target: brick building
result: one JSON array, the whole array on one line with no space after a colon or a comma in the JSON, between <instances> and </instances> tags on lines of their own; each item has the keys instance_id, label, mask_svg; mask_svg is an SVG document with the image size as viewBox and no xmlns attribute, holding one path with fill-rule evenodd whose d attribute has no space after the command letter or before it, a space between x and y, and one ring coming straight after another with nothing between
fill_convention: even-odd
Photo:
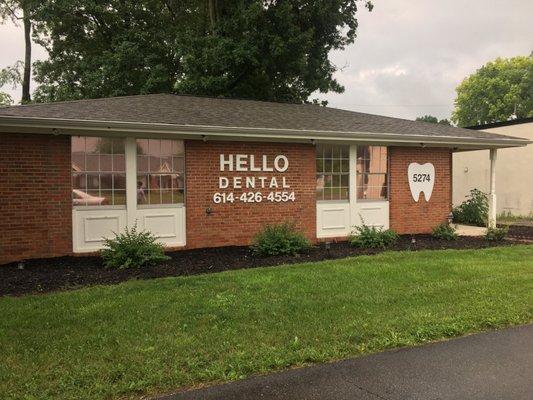
<instances>
[{"instance_id":1,"label":"brick building","mask_svg":"<svg viewBox=\"0 0 533 400\"><path fill-rule=\"evenodd\" d=\"M426 233L447 219L452 203L452 154L457 151L490 149L493 166L497 148L524 146L527 140L477 131L353 112L317 106L206 98L163 94L76 101L0 108L0 263L32 258L92 252L101 248L104 238L136 223L142 229L151 230L168 248L193 248L249 244L256 232L267 223L291 221L313 241L345 238L360 223L394 229L399 233ZM494 210L495 199L492 195L491 204Z\"/></svg>"}]
</instances>

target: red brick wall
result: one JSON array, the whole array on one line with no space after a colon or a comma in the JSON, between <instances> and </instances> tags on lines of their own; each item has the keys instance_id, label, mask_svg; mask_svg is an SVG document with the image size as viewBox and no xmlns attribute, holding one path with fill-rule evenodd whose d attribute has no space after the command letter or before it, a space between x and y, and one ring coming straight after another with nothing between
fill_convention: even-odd
<instances>
[{"instance_id":1,"label":"red brick wall","mask_svg":"<svg viewBox=\"0 0 533 400\"><path fill-rule=\"evenodd\" d=\"M249 244L254 235L264 224L288 221L295 221L297 227L311 240L316 241L315 147L309 144L230 142L200 141L185 141L186 159L186 237L188 248L227 246ZM289 159L289 169L283 173L275 172L220 172L220 153L226 154L253 154L258 162L266 154L272 162L275 156L282 154ZM281 177L285 176L290 189L219 189L218 176L252 176ZM294 202L274 203L264 200L260 203L241 203L236 199L245 191L259 191L265 195L271 191L294 191L296 198ZM213 203L213 194L217 192L235 193L235 203L217 204ZM213 211L210 216L205 211L209 206Z\"/></svg>"},{"instance_id":2,"label":"red brick wall","mask_svg":"<svg viewBox=\"0 0 533 400\"><path fill-rule=\"evenodd\" d=\"M61 256L72 252L71 192L70 175L70 136L39 135L1 134L0 139L0 264L30 258Z\"/></svg>"},{"instance_id":3,"label":"red brick wall","mask_svg":"<svg viewBox=\"0 0 533 400\"><path fill-rule=\"evenodd\" d=\"M442 148L398 147L389 147L390 159L390 227L400 234L407 233L429 233L437 225L445 221L450 213L452 201L451 183L452 155L450 149ZM435 183L430 201L427 203L422 192L418 203L413 200L409 187L407 171L410 162L431 163L435 166Z\"/></svg>"}]
</instances>

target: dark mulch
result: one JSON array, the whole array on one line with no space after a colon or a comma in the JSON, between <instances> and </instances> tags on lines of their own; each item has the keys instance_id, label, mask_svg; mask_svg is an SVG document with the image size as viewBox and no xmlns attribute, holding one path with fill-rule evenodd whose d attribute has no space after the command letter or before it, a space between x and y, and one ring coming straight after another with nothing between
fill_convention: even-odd
<instances>
[{"instance_id":1,"label":"dark mulch","mask_svg":"<svg viewBox=\"0 0 533 400\"><path fill-rule=\"evenodd\" d=\"M253 255L247 247L228 247L178 251L170 253L171 260L162 264L144 269L113 270L104 267L99 257L65 257L28 260L21 265L13 263L0 266L0 295L20 295L30 293L43 293L60 290L69 290L99 284L113 284L133 279L148 279L160 277L201 274L235 269L252 268L342 258L359 255L379 253L383 250L373 250L357 249L344 242L327 244L322 244L299 256L258 257ZM452 242L434 239L428 235L401 236L398 242L391 250L462 249L482 248L522 243L533 239L533 227L512 226L509 234L510 240L496 243L486 241L482 238L464 237Z\"/></svg>"}]
</instances>

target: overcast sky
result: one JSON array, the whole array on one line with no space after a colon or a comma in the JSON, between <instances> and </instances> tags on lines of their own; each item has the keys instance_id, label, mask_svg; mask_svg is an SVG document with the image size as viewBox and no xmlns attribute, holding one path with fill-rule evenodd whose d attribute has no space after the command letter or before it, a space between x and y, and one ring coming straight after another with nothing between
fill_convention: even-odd
<instances>
[{"instance_id":1,"label":"overcast sky","mask_svg":"<svg viewBox=\"0 0 533 400\"><path fill-rule=\"evenodd\" d=\"M343 94L327 94L318 96L328 100L330 106L352 110L411 119L424 114L431 114L441 118L449 118L455 96L455 88L463 79L485 63L497 57L508 57L530 54L533 49L533 0L527 0L373 0L375 6L371 14L362 7L358 14L359 25L358 36L354 44L345 49L331 54L331 59L342 70L336 73L336 78L347 88ZM8 24L0 27L0 68L13 64L17 59L23 59L23 30ZM34 48L34 58L43 58L47 55L42 49ZM17 102L20 98L19 89L11 91L4 87Z\"/></svg>"}]
</instances>

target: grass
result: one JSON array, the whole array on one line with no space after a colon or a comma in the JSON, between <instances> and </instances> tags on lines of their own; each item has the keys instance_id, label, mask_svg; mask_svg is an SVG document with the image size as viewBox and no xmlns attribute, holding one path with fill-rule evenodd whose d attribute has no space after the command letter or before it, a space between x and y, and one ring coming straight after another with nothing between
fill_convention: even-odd
<instances>
[{"instance_id":1,"label":"grass","mask_svg":"<svg viewBox=\"0 0 533 400\"><path fill-rule=\"evenodd\" d=\"M237 379L256 373L264 373L289 367L344 358L401 346L408 346L483 330L531 322L533 307L533 246L515 246L480 250L415 252L392 252L341 260L261 269L233 271L208 275L129 282L114 286L102 286L48 295L0 298L0 399L92 399L137 398L141 395L160 393L191 385Z\"/></svg>"}]
</instances>

